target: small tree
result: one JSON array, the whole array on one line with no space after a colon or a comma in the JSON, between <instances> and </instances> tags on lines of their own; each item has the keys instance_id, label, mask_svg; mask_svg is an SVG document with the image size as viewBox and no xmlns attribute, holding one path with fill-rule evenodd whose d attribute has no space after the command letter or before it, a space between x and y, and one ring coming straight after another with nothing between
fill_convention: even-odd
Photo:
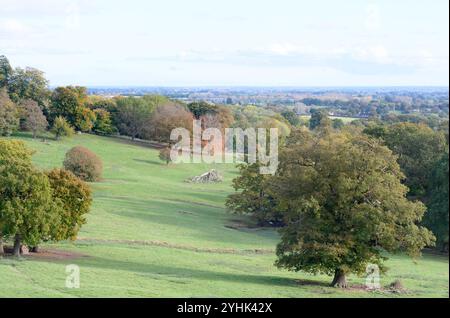
<instances>
[{"instance_id":1,"label":"small tree","mask_svg":"<svg viewBox=\"0 0 450 318\"><path fill-rule=\"evenodd\" d=\"M78 146L73 148L66 153L65 159L63 164L65 169L69 170L78 177L85 181L93 182L98 181L101 179L102 170L103 168L101 159L94 153L88 149L80 146Z\"/></svg>"},{"instance_id":2,"label":"small tree","mask_svg":"<svg viewBox=\"0 0 450 318\"><path fill-rule=\"evenodd\" d=\"M92 202L92 194L88 185L77 177L72 172L61 169L55 169L47 172L47 174L53 193L53 197L61 201L62 205L62 209L59 210L61 214L60 216L61 222L56 226L52 227L51 234L51 239L57 241L69 239L74 240L76 237L82 225L86 223L85 214L88 213Z\"/></svg>"},{"instance_id":3,"label":"small tree","mask_svg":"<svg viewBox=\"0 0 450 318\"><path fill-rule=\"evenodd\" d=\"M300 122L299 116L293 111L291 110L287 110L285 111L284 111L280 114L293 126L298 126Z\"/></svg>"},{"instance_id":4,"label":"small tree","mask_svg":"<svg viewBox=\"0 0 450 318\"><path fill-rule=\"evenodd\" d=\"M346 275L350 273L364 273L369 263L376 264L383 270L384 251L393 252L404 250L411 256L418 256L423 247L433 245L434 237L430 231L418 225L426 209L422 203L410 201L406 198L408 188L401 183L403 176L392 152L378 141L358 134L329 134L321 138L312 135L308 132L302 131L291 135L287 146L280 155L280 163L278 173L271 181L270 190L285 211L286 227L282 229L282 238L277 247L277 266L293 270L334 275L332 286L347 287Z\"/></svg>"},{"instance_id":5,"label":"small tree","mask_svg":"<svg viewBox=\"0 0 450 318\"><path fill-rule=\"evenodd\" d=\"M7 91L3 88L4 89L0 89L0 136L8 136L12 134L19 126L19 115L18 110L15 104L11 100L8 95Z\"/></svg>"},{"instance_id":6,"label":"small tree","mask_svg":"<svg viewBox=\"0 0 450 318\"><path fill-rule=\"evenodd\" d=\"M30 100L26 100L22 105L23 112L22 116L23 122L23 128L32 132L33 134L33 138L36 138L37 134L46 130L48 123L42 111L37 102Z\"/></svg>"},{"instance_id":7,"label":"small tree","mask_svg":"<svg viewBox=\"0 0 450 318\"><path fill-rule=\"evenodd\" d=\"M170 155L171 151L170 147L164 147L166 148L162 148L159 153L159 159L163 161L168 165L172 160Z\"/></svg>"},{"instance_id":8,"label":"small tree","mask_svg":"<svg viewBox=\"0 0 450 318\"><path fill-rule=\"evenodd\" d=\"M52 126L51 132L55 135L55 139L58 140L63 136L70 137L74 134L74 130L73 129L69 124L63 117L59 116L54 121L53 128Z\"/></svg>"},{"instance_id":9,"label":"small tree","mask_svg":"<svg viewBox=\"0 0 450 318\"><path fill-rule=\"evenodd\" d=\"M342 119L338 118L337 119L333 119L332 122L332 126L333 128L338 130L342 129L345 125L344 121Z\"/></svg>"},{"instance_id":10,"label":"small tree","mask_svg":"<svg viewBox=\"0 0 450 318\"><path fill-rule=\"evenodd\" d=\"M326 111L317 109L312 109L311 112L310 124L309 126L311 130L313 130L319 128L324 128L331 127L332 123Z\"/></svg>"}]
</instances>

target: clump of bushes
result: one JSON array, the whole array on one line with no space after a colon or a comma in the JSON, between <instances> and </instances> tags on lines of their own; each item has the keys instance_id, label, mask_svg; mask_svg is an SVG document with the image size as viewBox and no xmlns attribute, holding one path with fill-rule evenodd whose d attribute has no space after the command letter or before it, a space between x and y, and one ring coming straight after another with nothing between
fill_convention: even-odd
<instances>
[{"instance_id":1,"label":"clump of bushes","mask_svg":"<svg viewBox=\"0 0 450 318\"><path fill-rule=\"evenodd\" d=\"M81 146L78 146L73 148L66 153L65 159L63 164L65 169L70 171L81 179L85 181L92 182L99 181L101 178L103 167L101 159L94 153L88 149Z\"/></svg>"}]
</instances>

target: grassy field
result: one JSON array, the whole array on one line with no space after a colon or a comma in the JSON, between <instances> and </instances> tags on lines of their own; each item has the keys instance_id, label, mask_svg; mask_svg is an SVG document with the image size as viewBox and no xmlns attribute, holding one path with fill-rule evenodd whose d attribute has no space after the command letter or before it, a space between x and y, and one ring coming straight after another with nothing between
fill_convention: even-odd
<instances>
[{"instance_id":1,"label":"grassy field","mask_svg":"<svg viewBox=\"0 0 450 318\"><path fill-rule=\"evenodd\" d=\"M236 229L234 225L243 220L227 213L224 208L225 197L232 191L230 184L238 172L230 165L213 166L224 175L224 183L212 185L200 185L183 182L187 178L202 173L214 167L200 164L166 166L159 161L157 151L109 138L83 135L57 142L33 140L26 135L15 136L36 150L34 161L41 168L61 167L65 151L76 145L82 145L96 152L104 161L104 181L92 185L94 192L93 208L77 241L43 245L44 250L65 252L57 257L25 257L19 260L11 258L0 259L0 297L252 297L448 297L449 276L448 257L426 255L415 262L402 255L392 256L388 263L391 270L380 278L383 286L399 278L409 292L402 294L393 294L386 292L369 292L355 288L346 291L327 287L332 278L321 275L316 276L279 270L273 266L275 260L274 249L279 237L275 231L266 229ZM77 264L81 270L81 289L67 289L65 285L67 264ZM350 276L350 284L364 285L364 277Z\"/></svg>"}]
</instances>

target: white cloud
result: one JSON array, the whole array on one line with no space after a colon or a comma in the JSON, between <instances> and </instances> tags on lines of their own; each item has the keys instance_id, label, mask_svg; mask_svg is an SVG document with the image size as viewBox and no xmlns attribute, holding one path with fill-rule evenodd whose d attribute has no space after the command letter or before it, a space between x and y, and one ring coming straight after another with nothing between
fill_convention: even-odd
<instances>
[{"instance_id":1,"label":"white cloud","mask_svg":"<svg viewBox=\"0 0 450 318\"><path fill-rule=\"evenodd\" d=\"M362 47L356 48L352 54L355 59L368 62L372 62L382 64L388 64L394 62L390 56L388 50L382 45L377 45L373 46L367 47Z\"/></svg>"},{"instance_id":2,"label":"white cloud","mask_svg":"<svg viewBox=\"0 0 450 318\"><path fill-rule=\"evenodd\" d=\"M375 4L370 4L366 6L366 11L364 24L366 29L370 31L376 31L380 29L381 27L381 15L379 6Z\"/></svg>"},{"instance_id":3,"label":"white cloud","mask_svg":"<svg viewBox=\"0 0 450 318\"><path fill-rule=\"evenodd\" d=\"M64 14L70 6L76 5L85 12L89 12L89 10L92 10L92 1L84 0L15 0L0 0L0 7L3 14L20 14L23 16L32 16L53 15L57 15Z\"/></svg>"},{"instance_id":4,"label":"white cloud","mask_svg":"<svg viewBox=\"0 0 450 318\"><path fill-rule=\"evenodd\" d=\"M31 29L30 28L22 22L16 19L8 18L9 19L4 19L0 20L0 33L11 33L15 34L27 32Z\"/></svg>"}]
</instances>

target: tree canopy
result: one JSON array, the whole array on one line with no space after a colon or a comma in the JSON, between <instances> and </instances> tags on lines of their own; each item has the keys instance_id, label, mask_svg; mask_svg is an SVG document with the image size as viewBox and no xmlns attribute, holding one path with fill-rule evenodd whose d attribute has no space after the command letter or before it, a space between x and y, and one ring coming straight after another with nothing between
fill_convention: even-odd
<instances>
[{"instance_id":1,"label":"tree canopy","mask_svg":"<svg viewBox=\"0 0 450 318\"><path fill-rule=\"evenodd\" d=\"M295 132L289 139L286 146L280 155L280 165L276 176L269 181L270 192L278 201L285 213L286 227L281 230L282 238L277 247L277 266L296 271L300 270L313 273L334 274L333 285L344 287L347 285L345 278L346 273L363 273L369 263L377 264L383 269L383 251L393 252L404 250L412 256L418 256L422 248L433 244L434 238L430 231L418 225L425 211L424 205L416 201L410 201L405 197L409 189L400 182L404 177L393 153L378 141L359 134L332 133L322 136L301 130Z\"/></svg>"}]
</instances>

